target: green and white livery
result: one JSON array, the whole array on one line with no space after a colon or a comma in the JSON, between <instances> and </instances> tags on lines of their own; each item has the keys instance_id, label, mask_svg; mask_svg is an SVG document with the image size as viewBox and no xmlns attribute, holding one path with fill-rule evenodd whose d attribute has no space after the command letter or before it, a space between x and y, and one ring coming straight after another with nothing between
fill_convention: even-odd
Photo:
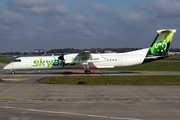
<instances>
[{"instance_id":1,"label":"green and white livery","mask_svg":"<svg viewBox=\"0 0 180 120\"><path fill-rule=\"evenodd\" d=\"M149 62L149 60L161 59L169 56L168 53L169 47L171 43L174 33L176 33L176 30L174 29L171 29L167 30L158 30L157 32L158 34L154 41L149 49L147 54L146 57L145 62Z\"/></svg>"},{"instance_id":2,"label":"green and white livery","mask_svg":"<svg viewBox=\"0 0 180 120\"><path fill-rule=\"evenodd\" d=\"M63 54L60 56L53 56L55 55L50 56L46 56L28 57L20 57L16 59L15 60L4 67L5 70L10 70L11 74L15 74L15 70L36 70L57 69L85 69L85 74L89 74L91 73L90 69L95 68L109 68L124 67L136 65L140 64L154 60L162 59L163 58L168 57L168 50L174 34L177 31L174 29L168 29L166 30L158 30L157 32L158 34L155 39L150 48L147 48L139 50L123 53L110 53L94 54L88 51L85 51L81 53L73 54L69 54L65 55Z\"/></svg>"}]
</instances>

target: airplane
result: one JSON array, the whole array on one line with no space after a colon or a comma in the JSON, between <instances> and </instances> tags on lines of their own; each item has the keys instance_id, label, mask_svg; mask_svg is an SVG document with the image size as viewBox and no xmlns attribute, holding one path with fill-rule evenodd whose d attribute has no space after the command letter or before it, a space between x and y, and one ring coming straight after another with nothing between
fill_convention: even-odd
<instances>
[{"instance_id":1,"label":"airplane","mask_svg":"<svg viewBox=\"0 0 180 120\"><path fill-rule=\"evenodd\" d=\"M55 55L49 56L45 56L25 57L19 57L17 58L12 62L7 65L2 69L6 70L10 70L11 74L15 74L15 70L39 70L60 69L85 69L85 73L88 75L92 73L91 72L90 69L99 68L115 68L132 66L142 64L148 62L165 58L169 56L168 54L168 50L173 37L174 33L176 33L176 29L165 29L161 30L157 30L157 34L158 33L151 46L148 48L133 51L122 53L102 53L96 54L92 53L89 51L85 51L81 53L71 54L64 55L63 52L61 56L53 56Z\"/></svg>"}]
</instances>

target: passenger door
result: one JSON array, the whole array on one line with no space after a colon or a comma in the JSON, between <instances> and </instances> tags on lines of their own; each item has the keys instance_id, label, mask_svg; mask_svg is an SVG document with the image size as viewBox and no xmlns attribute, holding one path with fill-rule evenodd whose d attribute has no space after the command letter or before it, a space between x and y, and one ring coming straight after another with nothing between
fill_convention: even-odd
<instances>
[{"instance_id":1,"label":"passenger door","mask_svg":"<svg viewBox=\"0 0 180 120\"><path fill-rule=\"evenodd\" d=\"M26 61L26 67L28 68L32 68L32 63L31 58L28 58Z\"/></svg>"},{"instance_id":2,"label":"passenger door","mask_svg":"<svg viewBox=\"0 0 180 120\"><path fill-rule=\"evenodd\" d=\"M122 60L123 62L122 57L122 56L118 56L118 66L122 66Z\"/></svg>"}]
</instances>

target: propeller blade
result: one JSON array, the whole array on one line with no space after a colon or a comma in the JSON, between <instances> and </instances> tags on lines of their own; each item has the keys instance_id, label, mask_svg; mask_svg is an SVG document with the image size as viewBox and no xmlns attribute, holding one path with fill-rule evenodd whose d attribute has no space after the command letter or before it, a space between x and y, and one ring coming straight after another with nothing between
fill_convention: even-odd
<instances>
[{"instance_id":1,"label":"propeller blade","mask_svg":"<svg viewBox=\"0 0 180 120\"><path fill-rule=\"evenodd\" d=\"M63 60L64 60L64 54L62 49L62 55L58 57L58 59Z\"/></svg>"},{"instance_id":2,"label":"propeller blade","mask_svg":"<svg viewBox=\"0 0 180 120\"><path fill-rule=\"evenodd\" d=\"M63 59L63 68L65 65L65 61Z\"/></svg>"},{"instance_id":3,"label":"propeller blade","mask_svg":"<svg viewBox=\"0 0 180 120\"><path fill-rule=\"evenodd\" d=\"M62 55L58 57L58 59L63 60L64 60L64 55Z\"/></svg>"},{"instance_id":4,"label":"propeller blade","mask_svg":"<svg viewBox=\"0 0 180 120\"><path fill-rule=\"evenodd\" d=\"M65 66L64 54L62 49L62 55L58 57L59 61L60 59L63 67Z\"/></svg>"}]
</instances>

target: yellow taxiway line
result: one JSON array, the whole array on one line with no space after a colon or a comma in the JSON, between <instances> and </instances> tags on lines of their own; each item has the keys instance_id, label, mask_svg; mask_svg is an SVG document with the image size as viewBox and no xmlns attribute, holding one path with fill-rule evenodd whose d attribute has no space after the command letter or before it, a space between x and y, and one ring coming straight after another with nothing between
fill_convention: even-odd
<instances>
[{"instance_id":1,"label":"yellow taxiway line","mask_svg":"<svg viewBox=\"0 0 180 120\"><path fill-rule=\"evenodd\" d=\"M26 74L32 73L36 71L37 70L35 70L25 73ZM13 77L19 77L24 75L25 74L22 74L18 75Z\"/></svg>"},{"instance_id":2,"label":"yellow taxiway line","mask_svg":"<svg viewBox=\"0 0 180 120\"><path fill-rule=\"evenodd\" d=\"M28 72L24 74L21 74L21 75L16 75L17 76L11 77L11 78L2 78L2 80L7 80L7 81L24 81L24 80L27 80L28 78L17 78L22 76L26 74L32 73L35 72L36 70ZM14 78L15 77L15 78Z\"/></svg>"},{"instance_id":3,"label":"yellow taxiway line","mask_svg":"<svg viewBox=\"0 0 180 120\"><path fill-rule=\"evenodd\" d=\"M16 79L10 78L6 78L1 80L5 80L9 81L7 80L12 81L23 81L28 79L26 78L22 78Z\"/></svg>"},{"instance_id":4,"label":"yellow taxiway line","mask_svg":"<svg viewBox=\"0 0 180 120\"><path fill-rule=\"evenodd\" d=\"M107 75L98 70L96 70L96 71L104 76L108 76Z\"/></svg>"}]
</instances>

